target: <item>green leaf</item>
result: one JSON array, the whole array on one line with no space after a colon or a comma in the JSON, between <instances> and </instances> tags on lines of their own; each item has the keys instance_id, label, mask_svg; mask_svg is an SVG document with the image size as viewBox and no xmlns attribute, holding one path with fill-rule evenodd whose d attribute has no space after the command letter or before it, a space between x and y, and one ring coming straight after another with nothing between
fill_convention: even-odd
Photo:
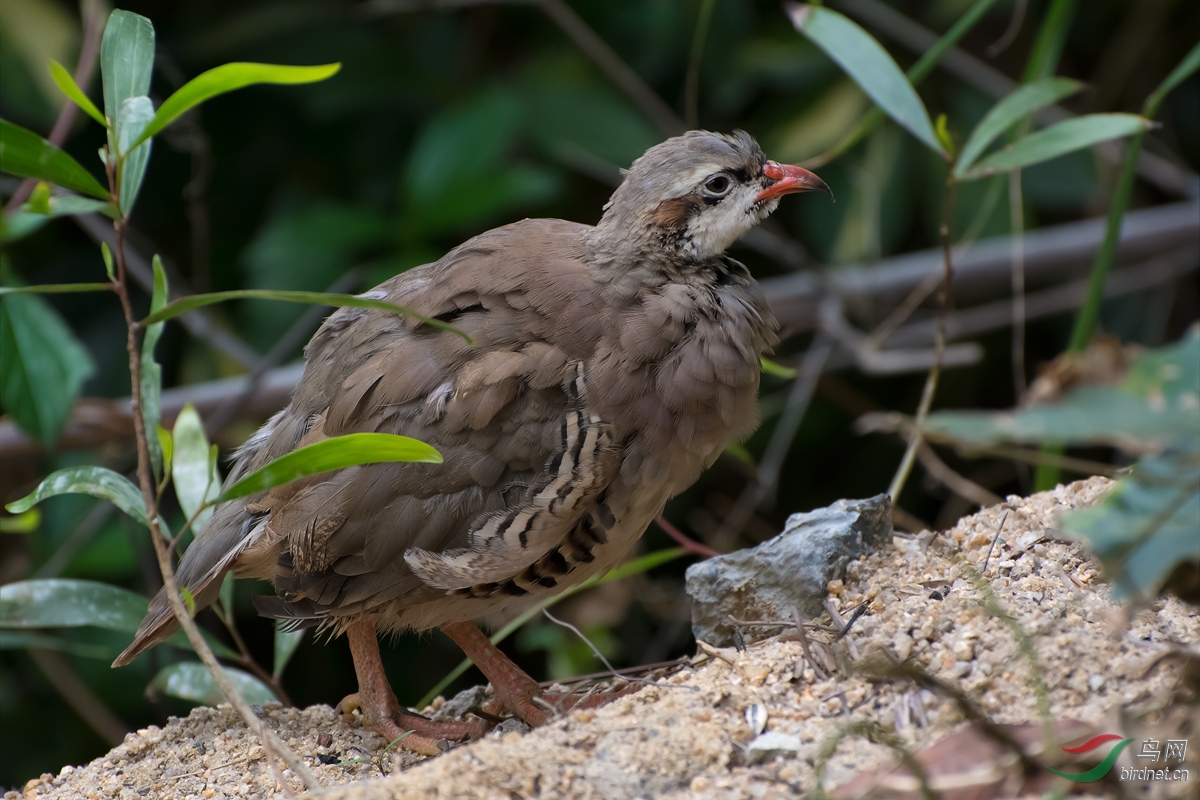
<instances>
[{"instance_id":1,"label":"green leaf","mask_svg":"<svg viewBox=\"0 0 1200 800\"><path fill-rule=\"evenodd\" d=\"M174 443L170 433L160 425L155 425L156 438L161 458L161 471L163 475L170 473L173 465L173 457Z\"/></svg>"},{"instance_id":2,"label":"green leaf","mask_svg":"<svg viewBox=\"0 0 1200 800\"><path fill-rule=\"evenodd\" d=\"M0 403L25 431L39 440L48 449L53 446L68 418L71 407L85 380L94 370L92 359L56 311L43 300L33 294L0 294Z\"/></svg>"},{"instance_id":3,"label":"green leaf","mask_svg":"<svg viewBox=\"0 0 1200 800\"><path fill-rule=\"evenodd\" d=\"M94 581L66 579L41 579L13 583L0 587L0 629L96 627L131 634L137 631L148 609L148 599L122 588ZM237 653L205 633L205 638L216 654L226 658L238 658ZM190 650L190 643L180 630L166 640L172 646Z\"/></svg>"},{"instance_id":4,"label":"green leaf","mask_svg":"<svg viewBox=\"0 0 1200 800\"><path fill-rule=\"evenodd\" d=\"M1061 403L1002 412L937 412L929 415L922 429L931 435L965 442L985 444L1008 441L1033 443L1056 442L1067 444L1106 444L1138 451L1153 447L1166 447L1182 436L1200 436L1200 331L1194 329L1180 343L1144 353L1130 367L1124 378L1114 386L1082 386L1069 391Z\"/></svg>"},{"instance_id":5,"label":"green leaf","mask_svg":"<svg viewBox=\"0 0 1200 800\"><path fill-rule=\"evenodd\" d=\"M1154 123L1138 115L1113 113L1085 115L1061 122L1023 138L1003 149L984 158L962 176L964 180L971 180L1036 164L1109 140L1137 134L1152 128Z\"/></svg>"},{"instance_id":6,"label":"green leaf","mask_svg":"<svg viewBox=\"0 0 1200 800\"><path fill-rule=\"evenodd\" d=\"M30 212L49 216L50 212L50 185L44 181L39 181L35 186L30 195L29 199L24 206L24 210Z\"/></svg>"},{"instance_id":7,"label":"green leaf","mask_svg":"<svg viewBox=\"0 0 1200 800\"><path fill-rule=\"evenodd\" d=\"M442 463L442 457L433 447L409 437L379 433L357 433L327 439L298 449L252 472L222 492L217 501L221 502L266 490L305 476L365 464L389 462L409 462Z\"/></svg>"},{"instance_id":8,"label":"green leaf","mask_svg":"<svg viewBox=\"0 0 1200 800\"><path fill-rule=\"evenodd\" d=\"M90 626L131 633L137 630L148 606L146 598L125 589L94 581L63 579L43 579L17 582L0 587L0 628L50 628Z\"/></svg>"},{"instance_id":9,"label":"green leaf","mask_svg":"<svg viewBox=\"0 0 1200 800\"><path fill-rule=\"evenodd\" d=\"M70 73L56 60L50 58L49 71L54 81L67 98L73 102L102 126L107 127L107 123L103 115L76 83Z\"/></svg>"},{"instance_id":10,"label":"green leaf","mask_svg":"<svg viewBox=\"0 0 1200 800\"><path fill-rule=\"evenodd\" d=\"M74 284L45 284L26 286L0 286L0 296L24 294L48 294L105 291L111 291L112 287L110 283L76 283Z\"/></svg>"},{"instance_id":11,"label":"green leaf","mask_svg":"<svg viewBox=\"0 0 1200 800\"><path fill-rule=\"evenodd\" d=\"M171 319L196 308L235 299L261 299L317 305L344 306L385 310L411 317L423 323L460 336L473 344L470 337L446 323L423 316L405 307L357 295L279 290L235 290L223 292L192 295L170 302L160 310L149 315L141 321L144 326Z\"/></svg>"},{"instance_id":12,"label":"green leaf","mask_svg":"<svg viewBox=\"0 0 1200 800\"><path fill-rule=\"evenodd\" d=\"M652 552L630 560L611 570L595 581L596 584L603 584L618 580L637 574L641 574L685 555L683 548L675 547Z\"/></svg>"},{"instance_id":13,"label":"green leaf","mask_svg":"<svg viewBox=\"0 0 1200 800\"><path fill-rule=\"evenodd\" d=\"M35 232L45 225L51 218L44 215L17 210L9 213L0 213L0 243L8 243L17 241Z\"/></svg>"},{"instance_id":14,"label":"green leaf","mask_svg":"<svg viewBox=\"0 0 1200 800\"><path fill-rule=\"evenodd\" d=\"M70 156L56 146L32 132L0 118L0 170L17 176L44 180L67 189L107 200L110 194L87 170Z\"/></svg>"},{"instance_id":15,"label":"green leaf","mask_svg":"<svg viewBox=\"0 0 1200 800\"><path fill-rule=\"evenodd\" d=\"M341 64L337 63L315 66L289 66L254 63L230 63L213 68L191 80L173 94L161 105L150 124L135 143L139 143L155 135L193 107L213 97L255 84L301 84L322 81L334 75L340 70Z\"/></svg>"},{"instance_id":16,"label":"green leaf","mask_svg":"<svg viewBox=\"0 0 1200 800\"><path fill-rule=\"evenodd\" d=\"M0 631L0 649L28 649L32 648L53 650L77 656L107 661L111 661L115 653L113 648L98 644L88 644L70 639L33 632L14 632L10 630Z\"/></svg>"},{"instance_id":17,"label":"green leaf","mask_svg":"<svg viewBox=\"0 0 1200 800\"><path fill-rule=\"evenodd\" d=\"M148 95L154 61L155 35L152 23L146 18L128 11L114 10L109 17L102 37L100 58L102 75L105 117L115 126L118 122L122 103L129 98ZM115 145L116 141L110 138L110 145Z\"/></svg>"},{"instance_id":18,"label":"green leaf","mask_svg":"<svg viewBox=\"0 0 1200 800\"><path fill-rule=\"evenodd\" d=\"M154 351L163 331L164 323L146 325L141 350L141 378L140 383L143 420L147 431L156 430L161 423L161 367L155 359ZM152 259L154 279L150 309L152 313L158 311L166 305L168 298L167 280L160 256L156 253ZM148 441L152 462L156 475L160 477L164 475L164 450L157 436ZM106 267L110 266L111 258L110 254L106 259Z\"/></svg>"},{"instance_id":19,"label":"green leaf","mask_svg":"<svg viewBox=\"0 0 1200 800\"><path fill-rule=\"evenodd\" d=\"M0 516L0 533L13 534L22 534L31 533L37 529L40 524L41 518L40 510L32 509L15 516Z\"/></svg>"},{"instance_id":20,"label":"green leaf","mask_svg":"<svg viewBox=\"0 0 1200 800\"><path fill-rule=\"evenodd\" d=\"M67 468L56 471L42 481L32 493L5 506L10 513L21 513L47 498L63 494L85 494L109 500L137 522L149 526L140 490L130 481L112 470L96 466L84 466Z\"/></svg>"},{"instance_id":21,"label":"green leaf","mask_svg":"<svg viewBox=\"0 0 1200 800\"><path fill-rule=\"evenodd\" d=\"M1067 78L1055 77L1022 86L997 103L984 117L974 129L964 146L955 168L955 175L961 178L996 138L1023 119L1033 113L1079 91L1084 86L1081 82Z\"/></svg>"},{"instance_id":22,"label":"green leaf","mask_svg":"<svg viewBox=\"0 0 1200 800\"><path fill-rule=\"evenodd\" d=\"M277 619L275 621L274 642L273 677L278 678L283 672L305 635L306 629L288 630L285 621Z\"/></svg>"},{"instance_id":23,"label":"green leaf","mask_svg":"<svg viewBox=\"0 0 1200 800\"><path fill-rule=\"evenodd\" d=\"M183 602L190 617L194 618L197 611L197 606L194 594L188 586L180 586L179 589Z\"/></svg>"},{"instance_id":24,"label":"green leaf","mask_svg":"<svg viewBox=\"0 0 1200 800\"><path fill-rule=\"evenodd\" d=\"M793 379L797 377L797 370L782 365L772 360L765 357L760 357L760 366L763 373L772 376L787 379Z\"/></svg>"},{"instance_id":25,"label":"green leaf","mask_svg":"<svg viewBox=\"0 0 1200 800\"><path fill-rule=\"evenodd\" d=\"M153 678L147 689L202 705L214 706L227 701L205 666L197 662L186 662L174 664L164 668ZM263 683L248 673L234 668L222 667L230 681L240 692L247 702L260 706L278 701L273 692Z\"/></svg>"},{"instance_id":26,"label":"green leaf","mask_svg":"<svg viewBox=\"0 0 1200 800\"><path fill-rule=\"evenodd\" d=\"M1143 108L1143 117L1152 118L1156 116L1159 107L1167 94L1197 71L1200 67L1200 43L1197 43L1148 98Z\"/></svg>"},{"instance_id":27,"label":"green leaf","mask_svg":"<svg viewBox=\"0 0 1200 800\"><path fill-rule=\"evenodd\" d=\"M106 272L110 282L115 282L116 280L112 255L107 243L102 241L100 244L101 253Z\"/></svg>"},{"instance_id":28,"label":"green leaf","mask_svg":"<svg viewBox=\"0 0 1200 800\"><path fill-rule=\"evenodd\" d=\"M938 140L927 112L911 84L887 51L867 32L842 14L820 6L802 4L789 7L788 11L794 26L843 69L874 102L896 122L937 153L946 155Z\"/></svg>"},{"instance_id":29,"label":"green leaf","mask_svg":"<svg viewBox=\"0 0 1200 800\"><path fill-rule=\"evenodd\" d=\"M1136 464L1128 476L1121 479L1100 505L1064 514L1063 524L1066 530L1087 538L1114 586L1114 599L1132 598L1143 602L1153 599L1177 565L1192 563L1200 565L1200 549L1197 545L1197 533L1200 529L1200 436L1185 438L1161 457L1146 458Z\"/></svg>"},{"instance_id":30,"label":"green leaf","mask_svg":"<svg viewBox=\"0 0 1200 800\"><path fill-rule=\"evenodd\" d=\"M49 198L47 208L35 211L26 203L25 210L51 217L82 215L94 213L100 213L115 219L120 216L118 208L111 202L71 195L60 194Z\"/></svg>"},{"instance_id":31,"label":"green leaf","mask_svg":"<svg viewBox=\"0 0 1200 800\"><path fill-rule=\"evenodd\" d=\"M151 151L152 142L148 140L142 141L141 135L153 118L154 111L152 103L146 95L124 99L118 112L117 137L119 160L121 164L119 186L120 212L124 215L129 215L143 182ZM143 143L135 145L135 140Z\"/></svg>"},{"instance_id":32,"label":"green leaf","mask_svg":"<svg viewBox=\"0 0 1200 800\"><path fill-rule=\"evenodd\" d=\"M193 531L202 530L212 513L212 509L206 506L220 493L220 476L210 458L210 446L200 417L192 404L187 403L176 418L172 438L174 442L172 472L175 491L185 518L190 519L194 516Z\"/></svg>"}]
</instances>

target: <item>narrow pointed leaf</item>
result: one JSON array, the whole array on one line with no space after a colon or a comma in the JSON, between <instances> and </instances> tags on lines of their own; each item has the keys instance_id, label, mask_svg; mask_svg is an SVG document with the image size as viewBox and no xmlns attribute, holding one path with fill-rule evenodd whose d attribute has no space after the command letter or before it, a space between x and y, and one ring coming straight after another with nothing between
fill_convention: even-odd
<instances>
[{"instance_id":1,"label":"narrow pointed leaf","mask_svg":"<svg viewBox=\"0 0 1200 800\"><path fill-rule=\"evenodd\" d=\"M97 291L111 291L112 287L110 283L76 283L72 284L44 284L28 286L0 286L0 296L15 294L46 294L92 292Z\"/></svg>"},{"instance_id":2,"label":"narrow pointed leaf","mask_svg":"<svg viewBox=\"0 0 1200 800\"><path fill-rule=\"evenodd\" d=\"M143 420L147 431L158 429L161 421L161 368L154 356L155 349L163 330L163 322L146 326L141 349L141 378L140 382ZM152 259L154 278L150 309L152 313L166 306L168 296L167 280L160 256L156 253ZM149 439L149 447L156 476L161 478L165 470L162 444L157 436ZM106 266L110 259L106 258Z\"/></svg>"},{"instance_id":3,"label":"narrow pointed leaf","mask_svg":"<svg viewBox=\"0 0 1200 800\"><path fill-rule=\"evenodd\" d=\"M63 579L43 579L17 582L0 587L0 628L49 628L90 626L126 632L136 631L147 609L146 598L125 589L94 581Z\"/></svg>"},{"instance_id":4,"label":"narrow pointed leaf","mask_svg":"<svg viewBox=\"0 0 1200 800\"><path fill-rule=\"evenodd\" d=\"M161 670L150 683L149 690L203 705L214 706L227 701L205 666L198 662L185 662L171 665ZM261 705L279 701L268 687L250 674L234 668L222 667L232 684L237 688L248 703Z\"/></svg>"},{"instance_id":5,"label":"narrow pointed leaf","mask_svg":"<svg viewBox=\"0 0 1200 800\"><path fill-rule=\"evenodd\" d=\"M34 628L69 628L89 626L132 634L137 630L148 608L147 598L122 588L94 581L70 579L41 579L11 583L0 588L0 629L15 630ZM205 632L204 637L220 657L237 658L238 654ZM180 630L166 641L172 646L191 649L186 637Z\"/></svg>"},{"instance_id":6,"label":"narrow pointed leaf","mask_svg":"<svg viewBox=\"0 0 1200 800\"><path fill-rule=\"evenodd\" d=\"M64 468L45 478L32 493L5 506L8 511L15 514L23 512L45 499L62 494L85 494L109 500L136 521L144 525L148 525L145 509L140 490L125 477L107 468L94 466Z\"/></svg>"},{"instance_id":7,"label":"narrow pointed leaf","mask_svg":"<svg viewBox=\"0 0 1200 800\"><path fill-rule=\"evenodd\" d=\"M117 123L122 103L128 98L148 95L154 59L155 35L152 23L146 18L134 13L117 9L111 13L102 37L100 58L102 75L105 115L113 124Z\"/></svg>"},{"instance_id":8,"label":"narrow pointed leaf","mask_svg":"<svg viewBox=\"0 0 1200 800\"><path fill-rule=\"evenodd\" d=\"M121 164L119 195L120 210L123 215L129 215L143 182L153 142L140 138L154 116L153 104L146 95L124 99L118 113L117 138ZM135 146L134 141L143 142Z\"/></svg>"},{"instance_id":9,"label":"narrow pointed leaf","mask_svg":"<svg viewBox=\"0 0 1200 800\"><path fill-rule=\"evenodd\" d=\"M312 66L290 66L254 63L230 63L213 68L191 80L173 94L160 106L151 123L141 136L139 142L155 135L193 107L213 97L255 84L301 84L325 80L339 71L340 63Z\"/></svg>"},{"instance_id":10,"label":"narrow pointed leaf","mask_svg":"<svg viewBox=\"0 0 1200 800\"><path fill-rule=\"evenodd\" d=\"M1200 42L1198 42L1147 99L1144 108L1144 116L1151 118L1155 117L1163 99L1177 86L1200 69Z\"/></svg>"},{"instance_id":11,"label":"narrow pointed leaf","mask_svg":"<svg viewBox=\"0 0 1200 800\"><path fill-rule=\"evenodd\" d=\"M1079 91L1084 84L1070 78L1055 77L1022 86L997 103L984 117L971 133L963 148L956 165L955 173L960 179L996 138L1025 117L1070 95Z\"/></svg>"},{"instance_id":12,"label":"narrow pointed leaf","mask_svg":"<svg viewBox=\"0 0 1200 800\"><path fill-rule=\"evenodd\" d=\"M46 209L37 212L49 217L84 215L94 213L101 213L113 219L119 218L120 214L117 206L108 201L82 197L77 195L60 194L50 198ZM34 212L27 204L24 210Z\"/></svg>"},{"instance_id":13,"label":"narrow pointed leaf","mask_svg":"<svg viewBox=\"0 0 1200 800\"><path fill-rule=\"evenodd\" d=\"M101 253L106 272L110 282L116 282L113 259L111 251L106 242L101 241L100 245Z\"/></svg>"},{"instance_id":14,"label":"narrow pointed leaf","mask_svg":"<svg viewBox=\"0 0 1200 800\"><path fill-rule=\"evenodd\" d=\"M1037 164L1106 141L1136 134L1150 129L1154 124L1139 115L1116 113L1086 115L1064 121L1030 135L1001 150L982 159L963 176L966 181Z\"/></svg>"},{"instance_id":15,"label":"narrow pointed leaf","mask_svg":"<svg viewBox=\"0 0 1200 800\"><path fill-rule=\"evenodd\" d=\"M142 324L147 325L171 319L195 308L236 299L263 299L317 305L360 307L390 311L414 318L423 323L460 336L473 343L470 337L444 322L423 316L408 308L390 303L357 295L296 291L247 289L187 296L174 301L143 319Z\"/></svg>"},{"instance_id":16,"label":"narrow pointed leaf","mask_svg":"<svg viewBox=\"0 0 1200 800\"><path fill-rule=\"evenodd\" d=\"M53 650L80 657L93 658L104 661L111 661L116 652L113 648L98 644L90 644L66 638L33 632L0 631L0 650L9 649L28 649L32 648Z\"/></svg>"},{"instance_id":17,"label":"narrow pointed leaf","mask_svg":"<svg viewBox=\"0 0 1200 800\"><path fill-rule=\"evenodd\" d=\"M252 494L278 486L304 476L365 464L389 462L409 462L442 463L441 455L433 447L409 437L379 433L358 433L327 439L299 449L280 458L249 474L221 493L218 502Z\"/></svg>"},{"instance_id":18,"label":"narrow pointed leaf","mask_svg":"<svg viewBox=\"0 0 1200 800\"><path fill-rule=\"evenodd\" d=\"M71 75L58 61L51 59L49 65L49 70L53 80L67 98L73 102L102 126L108 126L104 116L76 83Z\"/></svg>"},{"instance_id":19,"label":"narrow pointed leaf","mask_svg":"<svg viewBox=\"0 0 1200 800\"><path fill-rule=\"evenodd\" d=\"M107 200L110 194L84 167L59 148L33 132L0 118L0 171L21 177L43 180L67 189Z\"/></svg>"},{"instance_id":20,"label":"narrow pointed leaf","mask_svg":"<svg viewBox=\"0 0 1200 800\"><path fill-rule=\"evenodd\" d=\"M936 135L927 111L907 78L891 56L870 34L842 14L820 6L798 4L788 6L788 12L795 27L844 70L867 95L892 119L937 153L946 155Z\"/></svg>"},{"instance_id":21,"label":"narrow pointed leaf","mask_svg":"<svg viewBox=\"0 0 1200 800\"><path fill-rule=\"evenodd\" d=\"M210 463L210 447L199 415L190 403L185 405L176 419L172 435L173 443L173 455L172 474L176 494L186 519L196 518L192 529L199 532L212 514L211 508L204 508L205 504L216 497L220 489L220 478L216 471L215 463Z\"/></svg>"}]
</instances>

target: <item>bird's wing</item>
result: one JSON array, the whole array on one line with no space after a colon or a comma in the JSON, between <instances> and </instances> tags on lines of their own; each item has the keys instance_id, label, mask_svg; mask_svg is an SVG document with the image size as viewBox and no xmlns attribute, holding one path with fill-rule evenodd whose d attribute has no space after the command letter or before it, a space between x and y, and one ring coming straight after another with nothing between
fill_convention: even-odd
<instances>
[{"instance_id":1,"label":"bird's wing","mask_svg":"<svg viewBox=\"0 0 1200 800\"><path fill-rule=\"evenodd\" d=\"M239 450L231 481L299 447L349 432L382 432L406 435L429 443L443 455L443 464L389 463L358 466L301 479L220 508L183 557L178 576L202 604L211 601L226 570L274 580L278 595L264 604L271 613L304 618L361 613L386 602L421 603L455 592L473 596L516 591L533 584L553 585L554 575L590 558L589 526L603 525L603 510L584 520L616 470L616 453L603 421L588 411L585 364L607 324L578 245L584 226L540 219L506 226L470 240L435 263L398 276L368 294L450 323L475 341L378 309L341 308L330 316L308 346L306 371L290 403ZM174 622L161 592L121 664L169 634Z\"/></svg>"}]
</instances>

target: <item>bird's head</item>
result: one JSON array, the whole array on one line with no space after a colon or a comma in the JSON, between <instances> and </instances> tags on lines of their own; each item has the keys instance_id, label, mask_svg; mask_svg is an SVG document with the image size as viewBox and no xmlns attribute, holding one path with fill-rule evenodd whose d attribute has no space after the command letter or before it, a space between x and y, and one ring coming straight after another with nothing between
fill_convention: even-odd
<instances>
[{"instance_id":1,"label":"bird's head","mask_svg":"<svg viewBox=\"0 0 1200 800\"><path fill-rule=\"evenodd\" d=\"M729 245L773 212L784 194L818 190L831 193L824 181L805 169L768 160L755 140L742 130L729 135L693 130L652 147L633 163L607 205L598 229L636 240L641 247L663 247L690 261L702 261L721 255Z\"/></svg>"}]
</instances>

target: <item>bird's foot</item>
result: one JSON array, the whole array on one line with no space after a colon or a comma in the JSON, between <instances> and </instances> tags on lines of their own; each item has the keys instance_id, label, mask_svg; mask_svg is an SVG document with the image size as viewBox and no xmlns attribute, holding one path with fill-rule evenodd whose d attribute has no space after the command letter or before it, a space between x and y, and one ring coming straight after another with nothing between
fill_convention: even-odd
<instances>
[{"instance_id":1,"label":"bird's foot","mask_svg":"<svg viewBox=\"0 0 1200 800\"><path fill-rule=\"evenodd\" d=\"M423 755L436 755L447 749L449 745L480 737L487 731L484 722L442 722L403 712L393 697L379 702L379 698L367 698L360 692L346 696L335 709L344 720L348 721L356 710L361 712L363 725L379 734L389 742L405 750Z\"/></svg>"},{"instance_id":2,"label":"bird's foot","mask_svg":"<svg viewBox=\"0 0 1200 800\"><path fill-rule=\"evenodd\" d=\"M491 682L496 698L483 709L486 713L498 715L506 710L534 727L543 725L555 716L573 708L592 708L634 691L632 687L615 692L575 694L567 694L543 691L538 683L503 654L472 622L443 625L442 630L460 647Z\"/></svg>"},{"instance_id":3,"label":"bird's foot","mask_svg":"<svg viewBox=\"0 0 1200 800\"><path fill-rule=\"evenodd\" d=\"M541 726L555 717L570 710L597 708L620 697L624 697L636 691L639 686L631 685L616 690L566 693L542 690L535 684L532 692L525 686L496 687L493 683L496 698L481 709L487 714L498 715L506 711L518 717L533 727Z\"/></svg>"}]
</instances>

